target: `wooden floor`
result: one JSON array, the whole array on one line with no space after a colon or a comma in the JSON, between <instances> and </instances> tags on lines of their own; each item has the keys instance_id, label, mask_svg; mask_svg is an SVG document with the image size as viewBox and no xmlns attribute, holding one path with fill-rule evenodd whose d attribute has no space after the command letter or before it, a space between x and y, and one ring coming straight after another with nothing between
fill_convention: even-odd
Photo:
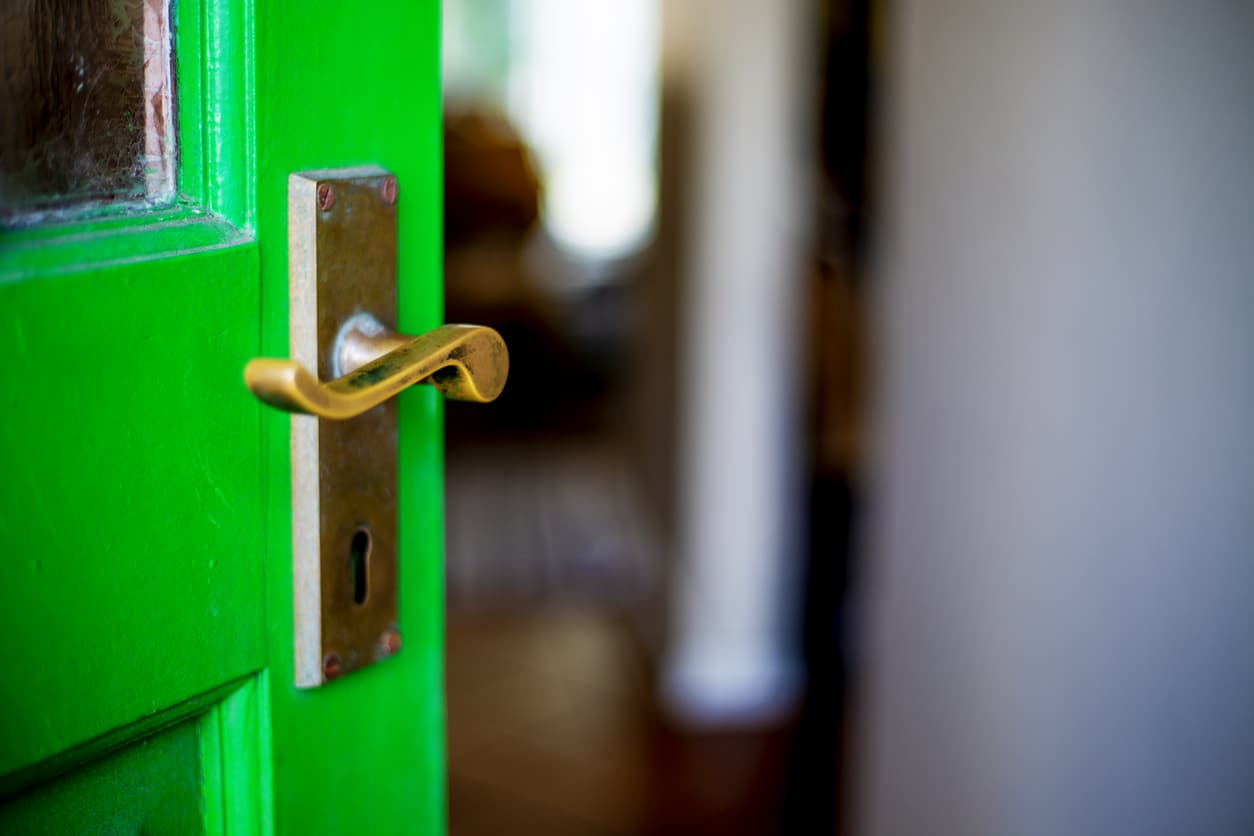
<instances>
[{"instance_id":1,"label":"wooden floor","mask_svg":"<svg viewBox=\"0 0 1254 836\"><path fill-rule=\"evenodd\" d=\"M448 770L451 834L463 836L498 833L606 834L642 832L648 805L648 712L644 681L622 634L610 619L587 613L556 613L450 622L448 632Z\"/></svg>"},{"instance_id":2,"label":"wooden floor","mask_svg":"<svg viewBox=\"0 0 1254 836\"><path fill-rule=\"evenodd\" d=\"M477 435L451 439L447 449L447 684L449 829L452 836L544 835L761 836L835 832L836 691L815 678L808 706L778 728L732 734L692 734L672 727L656 706L653 667L664 599L660 554L634 502L624 454L608 435L568 433L557 436ZM830 617L823 617L816 634L830 638ZM830 579L821 579L814 589L831 587Z\"/></svg>"},{"instance_id":3,"label":"wooden floor","mask_svg":"<svg viewBox=\"0 0 1254 836\"><path fill-rule=\"evenodd\" d=\"M607 834L764 834L800 832L786 826L785 797L792 737L787 729L737 735L686 735L668 728L655 713L649 677L623 617L590 610L553 611L449 619L447 644L449 825L452 836L486 836L490 834L538 834L596 836Z\"/></svg>"}]
</instances>

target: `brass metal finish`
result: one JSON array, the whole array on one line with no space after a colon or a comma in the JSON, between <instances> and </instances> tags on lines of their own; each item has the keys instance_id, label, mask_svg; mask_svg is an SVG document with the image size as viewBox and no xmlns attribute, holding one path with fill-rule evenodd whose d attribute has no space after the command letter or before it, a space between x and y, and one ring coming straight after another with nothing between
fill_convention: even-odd
<instances>
[{"instance_id":1,"label":"brass metal finish","mask_svg":"<svg viewBox=\"0 0 1254 836\"><path fill-rule=\"evenodd\" d=\"M404 337L387 331L372 337L357 327L345 332L338 341L337 359L347 357L364 362L358 368L326 384L320 383L297 362L256 358L245 367L247 387L260 399L277 408L335 420L351 419L382 403L416 382L430 383L451 399L486 403L499 396L508 373L508 355L502 338L491 328L467 325L446 325L417 337Z\"/></svg>"},{"instance_id":2,"label":"brass metal finish","mask_svg":"<svg viewBox=\"0 0 1254 836\"><path fill-rule=\"evenodd\" d=\"M289 177L290 360L255 359L244 370L248 387L265 403L296 413L292 417L293 564L295 680L298 687L315 687L398 652L402 644L397 615L397 407L392 395L415 383L428 382L451 398L489 402L502 390L508 370L508 355L499 335L489 328L449 324L416 338L397 334L383 324L396 322L397 188L395 177L380 168L364 168L296 173Z\"/></svg>"},{"instance_id":3,"label":"brass metal finish","mask_svg":"<svg viewBox=\"0 0 1254 836\"><path fill-rule=\"evenodd\" d=\"M292 466L295 680L298 687L316 686L387 657L386 636L397 628L397 430L395 401L388 401L349 420L330 422L308 415L292 415ZM289 252L290 350L294 368L311 369L323 380L337 376L331 350L343 322L363 310L382 322L396 322L396 207L386 205L379 193L386 172L378 169L296 173L289 177ZM366 594L362 604L355 603L354 535L364 528L371 538L365 565Z\"/></svg>"}]
</instances>

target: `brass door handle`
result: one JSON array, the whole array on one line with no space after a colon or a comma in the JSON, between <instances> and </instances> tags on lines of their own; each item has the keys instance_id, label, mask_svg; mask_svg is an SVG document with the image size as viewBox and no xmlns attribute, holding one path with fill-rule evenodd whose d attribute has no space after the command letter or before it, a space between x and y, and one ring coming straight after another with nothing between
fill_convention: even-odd
<instances>
[{"instance_id":1,"label":"brass door handle","mask_svg":"<svg viewBox=\"0 0 1254 836\"><path fill-rule=\"evenodd\" d=\"M412 409L406 422L410 444L406 476L402 479L401 415L393 396L415 383L429 383L452 399L486 402L498 397L508 376L508 353L500 335L490 328L471 325L445 325L416 337L387 331L398 319L399 185L396 174L375 166L295 172L288 176L288 359L254 359L243 370L247 386L262 402L297 414L290 420L293 670L296 687L315 688L400 653L403 631L400 603L402 498L420 505L432 500L410 477L438 465L440 410ZM424 294L439 279L436 253L418 254L410 266L412 289L431 312L438 294ZM431 225L429 177L423 180L414 229ZM427 509L409 511L413 520L428 521ZM411 543L421 542L426 532L410 530ZM414 239L411 254L427 245Z\"/></svg>"},{"instance_id":2,"label":"brass door handle","mask_svg":"<svg viewBox=\"0 0 1254 836\"><path fill-rule=\"evenodd\" d=\"M338 421L356 417L416 383L429 383L451 400L490 402L502 392L508 373L508 351L500 335L489 327L470 325L444 325L415 338L388 331L371 316L359 313L344 324L335 343L333 366L340 376L324 384L296 361L262 358L250 361L244 370L246 385L258 399L279 409Z\"/></svg>"}]
</instances>

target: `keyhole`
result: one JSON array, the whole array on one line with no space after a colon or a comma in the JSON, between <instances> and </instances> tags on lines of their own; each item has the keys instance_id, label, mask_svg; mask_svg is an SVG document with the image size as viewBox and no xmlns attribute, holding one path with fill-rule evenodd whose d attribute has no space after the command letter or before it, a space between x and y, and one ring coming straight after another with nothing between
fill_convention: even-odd
<instances>
[{"instance_id":1,"label":"keyhole","mask_svg":"<svg viewBox=\"0 0 1254 836\"><path fill-rule=\"evenodd\" d=\"M371 537L368 529L360 528L354 532L350 545L350 564L352 573L353 595L353 602L358 605L364 604L367 596L368 570L368 561L371 545Z\"/></svg>"}]
</instances>

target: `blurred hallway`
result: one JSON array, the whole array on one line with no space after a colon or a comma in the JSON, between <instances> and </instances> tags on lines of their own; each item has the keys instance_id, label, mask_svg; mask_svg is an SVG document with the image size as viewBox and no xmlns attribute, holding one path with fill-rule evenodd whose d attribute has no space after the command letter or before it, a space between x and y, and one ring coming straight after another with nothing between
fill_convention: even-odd
<instances>
[{"instance_id":1,"label":"blurred hallway","mask_svg":"<svg viewBox=\"0 0 1254 836\"><path fill-rule=\"evenodd\" d=\"M675 730L660 713L656 697L656 648L661 634L658 547L642 514L626 447L613 410L603 407L618 400L611 383L609 392L597 387L553 393L545 426L530 429L506 416L495 428L451 403L447 432L447 686L449 828L451 836L484 836L507 833L581 836L711 834L755 836L785 832L781 816L795 721L765 731L698 735ZM522 351L513 361L532 368L544 359Z\"/></svg>"},{"instance_id":2,"label":"blurred hallway","mask_svg":"<svg viewBox=\"0 0 1254 836\"><path fill-rule=\"evenodd\" d=\"M840 598L845 585L857 440L854 263L866 87L866 7L860 3L744 5L707 27L714 5L630 1L591 15L577 2L457 0L446 20L446 295L448 320L490 323L511 346L511 383L490 409L446 408L448 818L453 836L511 833L761 836L835 832L838 819L839 722L844 685ZM820 103L818 76L840 78ZM819 122L835 125L821 155ZM821 213L809 202L812 189L824 193ZM829 38L836 61L818 57Z\"/></svg>"}]
</instances>

